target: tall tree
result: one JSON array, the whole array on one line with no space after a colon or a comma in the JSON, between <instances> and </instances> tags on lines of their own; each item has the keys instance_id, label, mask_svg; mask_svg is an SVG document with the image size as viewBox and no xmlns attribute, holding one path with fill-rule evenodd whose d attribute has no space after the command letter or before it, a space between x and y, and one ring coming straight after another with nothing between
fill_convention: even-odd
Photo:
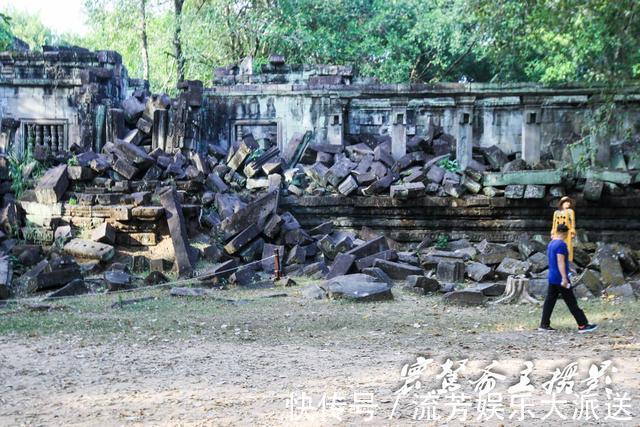
<instances>
[{"instance_id":1,"label":"tall tree","mask_svg":"<svg viewBox=\"0 0 640 427\"><path fill-rule=\"evenodd\" d=\"M149 60L147 29L146 5L147 1L145 0L140 0L140 8L141 30L140 39L141 37L141 45L142 61L143 77L146 81L150 79Z\"/></svg>"},{"instance_id":2,"label":"tall tree","mask_svg":"<svg viewBox=\"0 0 640 427\"><path fill-rule=\"evenodd\" d=\"M183 53L181 36L182 26L182 13L184 4L184 0L174 0L174 37L173 39L174 53L177 64L178 82L185 81L185 59Z\"/></svg>"}]
</instances>

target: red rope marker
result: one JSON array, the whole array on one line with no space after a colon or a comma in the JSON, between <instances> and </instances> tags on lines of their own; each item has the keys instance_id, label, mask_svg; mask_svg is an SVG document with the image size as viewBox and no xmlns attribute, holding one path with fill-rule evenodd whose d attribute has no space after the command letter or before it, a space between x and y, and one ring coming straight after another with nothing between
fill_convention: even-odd
<instances>
[{"instance_id":1,"label":"red rope marker","mask_svg":"<svg viewBox=\"0 0 640 427\"><path fill-rule=\"evenodd\" d=\"M274 270L275 280L279 280L280 278L280 264L279 253L279 249L275 249L274 266Z\"/></svg>"}]
</instances>

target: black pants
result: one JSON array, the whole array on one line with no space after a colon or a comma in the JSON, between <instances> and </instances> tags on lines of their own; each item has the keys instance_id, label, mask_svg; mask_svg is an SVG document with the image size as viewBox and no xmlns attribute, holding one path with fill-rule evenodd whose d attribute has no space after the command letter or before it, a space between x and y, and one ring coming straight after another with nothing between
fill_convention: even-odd
<instances>
[{"instance_id":1,"label":"black pants","mask_svg":"<svg viewBox=\"0 0 640 427\"><path fill-rule=\"evenodd\" d=\"M572 289L565 288L559 285L548 284L548 291L544 302L540 326L545 327L550 326L550 319L557 300L559 295L561 295L571 313L579 326L587 325L588 321L583 311L579 308L574 294Z\"/></svg>"}]
</instances>

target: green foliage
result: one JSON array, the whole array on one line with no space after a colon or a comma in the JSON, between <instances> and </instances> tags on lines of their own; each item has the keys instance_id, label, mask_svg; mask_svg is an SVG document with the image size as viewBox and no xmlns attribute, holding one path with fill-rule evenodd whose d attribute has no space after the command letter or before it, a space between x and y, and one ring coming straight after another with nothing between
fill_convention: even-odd
<instances>
[{"instance_id":1,"label":"green foliage","mask_svg":"<svg viewBox=\"0 0 640 427\"><path fill-rule=\"evenodd\" d=\"M22 228L23 237L25 241L34 243L38 245L47 245L51 243L54 239L54 235L52 230L42 227L31 225Z\"/></svg>"},{"instance_id":2,"label":"green foliage","mask_svg":"<svg viewBox=\"0 0 640 427\"><path fill-rule=\"evenodd\" d=\"M473 0L470 5L482 30L485 55L495 68L494 81L513 80L539 81L550 84L578 81L606 83L640 77L640 51L637 47L640 39L640 4L635 0L548 0L533 2L522 0Z\"/></svg>"},{"instance_id":3,"label":"green foliage","mask_svg":"<svg viewBox=\"0 0 640 427\"><path fill-rule=\"evenodd\" d=\"M11 43L13 39L13 34L11 30L11 17L4 13L0 13L0 50L6 50Z\"/></svg>"},{"instance_id":4,"label":"green foliage","mask_svg":"<svg viewBox=\"0 0 640 427\"><path fill-rule=\"evenodd\" d=\"M443 250L447 248L449 241L449 237L445 234L440 234L437 239L435 244L435 248L441 250Z\"/></svg>"},{"instance_id":5,"label":"green foliage","mask_svg":"<svg viewBox=\"0 0 640 427\"><path fill-rule=\"evenodd\" d=\"M69 166L79 166L79 163L76 155L74 154L73 156L68 159L67 164Z\"/></svg>"},{"instance_id":6,"label":"green foliage","mask_svg":"<svg viewBox=\"0 0 640 427\"><path fill-rule=\"evenodd\" d=\"M446 170L450 172L459 172L460 169L457 160L443 159L438 162L438 166L439 166Z\"/></svg>"},{"instance_id":7,"label":"green foliage","mask_svg":"<svg viewBox=\"0 0 640 427\"><path fill-rule=\"evenodd\" d=\"M14 154L9 155L8 159L9 167L9 176L12 182L11 185L11 189L17 199L21 198L24 192L29 187L29 176L35 179L37 179L43 175L46 170L47 166L34 159L31 151L30 150L21 158Z\"/></svg>"},{"instance_id":8,"label":"green foliage","mask_svg":"<svg viewBox=\"0 0 640 427\"><path fill-rule=\"evenodd\" d=\"M78 200L75 198L71 198L68 200L68 204L71 205L78 205Z\"/></svg>"},{"instance_id":9,"label":"green foliage","mask_svg":"<svg viewBox=\"0 0 640 427\"><path fill-rule=\"evenodd\" d=\"M248 55L254 56L254 70L258 71L272 52L284 54L289 63L326 63L354 65L363 75L377 77L383 82L488 81L500 82L530 81L554 84L581 82L603 84L611 90L612 84L640 78L640 4L635 0L543 0L535 2L524 0L242 0L185 0L182 15L181 38L187 79L211 80L215 67L236 63ZM140 0L83 0L90 30L87 36L58 35L43 26L38 17L9 10L0 17L0 46L10 43L13 32L35 47L45 43L73 43L92 49L110 49L120 52L131 77L143 77L141 37L142 19ZM173 46L174 18L173 2L162 0L146 0L146 17L151 87L153 91L176 92L177 69Z\"/></svg>"},{"instance_id":10,"label":"green foliage","mask_svg":"<svg viewBox=\"0 0 640 427\"><path fill-rule=\"evenodd\" d=\"M28 44L33 51L40 51L43 45L52 45L63 44L61 37L53 32L51 29L45 26L40 18L37 14L32 14L12 9L8 9L8 13L11 17L11 27L14 35Z\"/></svg>"}]
</instances>

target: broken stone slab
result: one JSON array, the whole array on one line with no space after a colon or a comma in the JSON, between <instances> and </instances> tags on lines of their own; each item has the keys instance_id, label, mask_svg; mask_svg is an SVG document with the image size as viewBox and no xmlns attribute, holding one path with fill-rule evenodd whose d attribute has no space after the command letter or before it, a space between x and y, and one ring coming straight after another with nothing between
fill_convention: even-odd
<instances>
[{"instance_id":1,"label":"broken stone slab","mask_svg":"<svg viewBox=\"0 0 640 427\"><path fill-rule=\"evenodd\" d=\"M440 283L436 279L422 275L412 275L407 277L406 282L406 288L422 288L424 293L432 292L436 292L440 290Z\"/></svg>"},{"instance_id":2,"label":"broken stone slab","mask_svg":"<svg viewBox=\"0 0 640 427\"><path fill-rule=\"evenodd\" d=\"M477 194L482 190L482 186L479 182L475 181L467 176L465 175L462 179L461 183L464 188L469 192L473 194Z\"/></svg>"},{"instance_id":3,"label":"broken stone slab","mask_svg":"<svg viewBox=\"0 0 640 427\"><path fill-rule=\"evenodd\" d=\"M362 270L361 273L376 278L376 279L385 283L392 287L394 284L393 280L381 269L376 267L370 267Z\"/></svg>"},{"instance_id":4,"label":"broken stone slab","mask_svg":"<svg viewBox=\"0 0 640 427\"><path fill-rule=\"evenodd\" d=\"M220 193L224 193L229 190L229 186L221 179L217 173L212 172L207 175L205 182L206 188L213 191Z\"/></svg>"},{"instance_id":5,"label":"broken stone slab","mask_svg":"<svg viewBox=\"0 0 640 427\"><path fill-rule=\"evenodd\" d=\"M608 287L606 290L607 295L612 295L623 298L635 299L634 290L630 283L624 283L624 284L613 286Z\"/></svg>"},{"instance_id":6,"label":"broken stone slab","mask_svg":"<svg viewBox=\"0 0 640 427\"><path fill-rule=\"evenodd\" d=\"M59 202L67 189L69 184L69 182L66 165L60 165L53 168L49 169L39 181L35 189L35 193L38 203L49 205Z\"/></svg>"},{"instance_id":7,"label":"broken stone slab","mask_svg":"<svg viewBox=\"0 0 640 427\"><path fill-rule=\"evenodd\" d=\"M61 298L74 296L86 294L91 291L82 278L77 278L68 283L60 289L54 291L47 296L43 301L50 301Z\"/></svg>"},{"instance_id":8,"label":"broken stone slab","mask_svg":"<svg viewBox=\"0 0 640 427\"><path fill-rule=\"evenodd\" d=\"M333 222L329 221L320 224L309 230L308 231L311 236L317 235L321 235L330 234L333 232Z\"/></svg>"},{"instance_id":9,"label":"broken stone slab","mask_svg":"<svg viewBox=\"0 0 640 427\"><path fill-rule=\"evenodd\" d=\"M304 167L305 173L309 178L321 186L326 186L327 182L326 177L329 169L325 165L321 163L314 163L313 165Z\"/></svg>"},{"instance_id":10,"label":"broken stone slab","mask_svg":"<svg viewBox=\"0 0 640 427\"><path fill-rule=\"evenodd\" d=\"M268 215L275 213L278 205L278 191L274 190L258 198L230 216L224 219L221 224L221 229L225 234L225 240L246 229L250 225L256 223L260 220L265 221Z\"/></svg>"},{"instance_id":11,"label":"broken stone slab","mask_svg":"<svg viewBox=\"0 0 640 427\"><path fill-rule=\"evenodd\" d=\"M530 278L529 281L529 285L528 289L531 296L532 295L541 298L545 297L547 293L549 284L547 278Z\"/></svg>"},{"instance_id":12,"label":"broken stone slab","mask_svg":"<svg viewBox=\"0 0 640 427\"><path fill-rule=\"evenodd\" d=\"M352 236L346 233L337 232L331 235L326 235L318 241L318 247L325 257L329 259L334 259L337 255L339 253L345 252L349 250L353 247L353 240Z\"/></svg>"},{"instance_id":13,"label":"broken stone slab","mask_svg":"<svg viewBox=\"0 0 640 427\"><path fill-rule=\"evenodd\" d=\"M589 269L585 269L576 280L576 284L585 286L594 296L600 296L604 288L599 274L595 271Z\"/></svg>"},{"instance_id":14,"label":"broken stone slab","mask_svg":"<svg viewBox=\"0 0 640 427\"><path fill-rule=\"evenodd\" d=\"M479 262L486 265L493 265L498 264L505 258L519 258L519 254L507 246L495 243L493 243L483 240L476 247L479 252L475 257L475 261Z\"/></svg>"},{"instance_id":15,"label":"broken stone slab","mask_svg":"<svg viewBox=\"0 0 640 427\"><path fill-rule=\"evenodd\" d=\"M531 272L538 273L543 271L548 268L548 259L546 253L536 252L526 260L531 264Z\"/></svg>"},{"instance_id":16,"label":"broken stone slab","mask_svg":"<svg viewBox=\"0 0 640 427\"><path fill-rule=\"evenodd\" d=\"M328 297L332 299L350 299L358 301L380 301L393 299L393 295L391 291L391 286L386 283L382 282L371 276L364 274L354 274L350 275L337 276L322 283L320 287L325 290Z\"/></svg>"},{"instance_id":17,"label":"broken stone slab","mask_svg":"<svg viewBox=\"0 0 640 427\"><path fill-rule=\"evenodd\" d=\"M229 278L229 284L235 286L249 286L257 281L259 278L255 271L250 268L243 268L235 271Z\"/></svg>"},{"instance_id":18,"label":"broken stone slab","mask_svg":"<svg viewBox=\"0 0 640 427\"><path fill-rule=\"evenodd\" d=\"M520 261L516 259L506 257L502 261L496 269L496 273L502 277L505 278L511 275L517 276L520 275L526 275L531 269L531 264L526 261Z\"/></svg>"},{"instance_id":19,"label":"broken stone slab","mask_svg":"<svg viewBox=\"0 0 640 427\"><path fill-rule=\"evenodd\" d=\"M498 173L485 172L482 181L484 187L491 186L524 185L556 185L562 183L563 174L561 170L532 170L530 171L525 171Z\"/></svg>"},{"instance_id":20,"label":"broken stone slab","mask_svg":"<svg viewBox=\"0 0 640 427\"><path fill-rule=\"evenodd\" d=\"M344 196L348 196L352 193L358 188L358 184L354 178L350 175L348 175L346 179L340 183L338 187L338 191Z\"/></svg>"},{"instance_id":21,"label":"broken stone slab","mask_svg":"<svg viewBox=\"0 0 640 427\"><path fill-rule=\"evenodd\" d=\"M125 271L112 269L104 273L104 279L107 285L109 292L115 292L133 289L134 287L131 282L131 275Z\"/></svg>"},{"instance_id":22,"label":"broken stone slab","mask_svg":"<svg viewBox=\"0 0 640 427\"><path fill-rule=\"evenodd\" d=\"M450 196L455 198L459 198L463 195L464 191L464 187L459 184L456 183L451 181L447 181L443 184L442 188L444 192Z\"/></svg>"},{"instance_id":23,"label":"broken stone slab","mask_svg":"<svg viewBox=\"0 0 640 427\"><path fill-rule=\"evenodd\" d=\"M108 261L114 256L115 252L113 246L107 244L79 238L75 238L66 244L63 249L65 253L79 258L94 259L101 261Z\"/></svg>"},{"instance_id":24,"label":"broken stone slab","mask_svg":"<svg viewBox=\"0 0 640 427\"><path fill-rule=\"evenodd\" d=\"M407 277L411 275L421 275L425 272L420 267L416 267L411 265L394 262L380 259L374 261L373 266L382 269L391 279L396 280L406 280Z\"/></svg>"},{"instance_id":25,"label":"broken stone slab","mask_svg":"<svg viewBox=\"0 0 640 427\"><path fill-rule=\"evenodd\" d=\"M144 149L134 144L119 140L114 145L114 151L117 157L121 159L125 159L137 168L145 170L152 165L155 161Z\"/></svg>"},{"instance_id":26,"label":"broken stone slab","mask_svg":"<svg viewBox=\"0 0 640 427\"><path fill-rule=\"evenodd\" d=\"M303 268L303 275L308 277L317 279L325 277L329 270L328 269L324 261L320 261L308 265Z\"/></svg>"},{"instance_id":27,"label":"broken stone slab","mask_svg":"<svg viewBox=\"0 0 640 427\"><path fill-rule=\"evenodd\" d=\"M253 223L244 230L239 233L224 246L224 250L231 255L235 254L247 245L261 233L263 226L259 223Z\"/></svg>"},{"instance_id":28,"label":"broken stone slab","mask_svg":"<svg viewBox=\"0 0 640 427\"><path fill-rule=\"evenodd\" d=\"M93 171L90 167L84 166L67 166L67 170L68 178L73 181L84 181L93 179L94 175Z\"/></svg>"},{"instance_id":29,"label":"broken stone slab","mask_svg":"<svg viewBox=\"0 0 640 427\"><path fill-rule=\"evenodd\" d=\"M183 297L204 297L208 296L209 291L203 288L185 287L175 287L170 290L170 296Z\"/></svg>"},{"instance_id":30,"label":"broken stone slab","mask_svg":"<svg viewBox=\"0 0 640 427\"><path fill-rule=\"evenodd\" d=\"M344 275L348 273L354 262L356 256L348 254L343 253L339 253L335 258L332 264L329 268L329 272L327 278L331 279L331 278Z\"/></svg>"},{"instance_id":31,"label":"broken stone slab","mask_svg":"<svg viewBox=\"0 0 640 427\"><path fill-rule=\"evenodd\" d=\"M440 184L445 176L446 170L437 165L433 165L428 171L426 176L429 181L433 183Z\"/></svg>"},{"instance_id":32,"label":"broken stone slab","mask_svg":"<svg viewBox=\"0 0 640 427\"><path fill-rule=\"evenodd\" d=\"M466 306L475 306L485 304L486 298L482 292L478 290L468 289L463 290L455 290L451 292L446 293L443 297L443 301L450 304Z\"/></svg>"},{"instance_id":33,"label":"broken stone slab","mask_svg":"<svg viewBox=\"0 0 640 427\"><path fill-rule=\"evenodd\" d=\"M396 185L392 185L390 188L390 195L392 198L403 199L417 198L425 194L425 185L421 182L416 182L412 183L407 183Z\"/></svg>"},{"instance_id":34,"label":"broken stone slab","mask_svg":"<svg viewBox=\"0 0 640 427\"><path fill-rule=\"evenodd\" d=\"M621 185L628 185L632 183L632 177L631 173L627 172L618 171L610 170L588 170L585 175L586 180L605 181L615 183Z\"/></svg>"},{"instance_id":35,"label":"broken stone slab","mask_svg":"<svg viewBox=\"0 0 640 427\"><path fill-rule=\"evenodd\" d=\"M522 237L518 242L518 250L520 254L524 259L528 258L532 255L537 252L546 253L546 245L538 240L530 239L527 237Z\"/></svg>"},{"instance_id":36,"label":"broken stone slab","mask_svg":"<svg viewBox=\"0 0 640 427\"><path fill-rule=\"evenodd\" d=\"M513 160L504 164L501 169L502 172L512 172L526 170L528 165L527 164L524 160L520 158L517 158Z\"/></svg>"},{"instance_id":37,"label":"broken stone slab","mask_svg":"<svg viewBox=\"0 0 640 427\"><path fill-rule=\"evenodd\" d=\"M392 183L397 180L398 176L392 173L390 173L374 182L365 188L361 190L363 195L368 196L381 193L389 189Z\"/></svg>"},{"instance_id":38,"label":"broken stone slab","mask_svg":"<svg viewBox=\"0 0 640 427\"><path fill-rule=\"evenodd\" d=\"M357 165L346 158L338 160L331 168L329 168L325 176L326 181L330 184L335 187L339 187L340 183L345 179L356 166ZM355 183L355 180L352 181Z\"/></svg>"},{"instance_id":39,"label":"broken stone slab","mask_svg":"<svg viewBox=\"0 0 640 427\"><path fill-rule=\"evenodd\" d=\"M361 271L366 268L372 267L376 259L380 259L390 261L398 261L398 253L394 250L386 250L358 259L356 262L356 266L359 271Z\"/></svg>"},{"instance_id":40,"label":"broken stone slab","mask_svg":"<svg viewBox=\"0 0 640 427\"><path fill-rule=\"evenodd\" d=\"M155 286L163 284L170 282L169 278L159 271L151 271L145 278L143 282L143 286Z\"/></svg>"},{"instance_id":41,"label":"broken stone slab","mask_svg":"<svg viewBox=\"0 0 640 427\"><path fill-rule=\"evenodd\" d=\"M91 240L112 245L116 243L116 230L108 222L104 222L91 231Z\"/></svg>"},{"instance_id":42,"label":"broken stone slab","mask_svg":"<svg viewBox=\"0 0 640 427\"><path fill-rule=\"evenodd\" d=\"M295 228L297 229L290 230L284 233L284 243L288 246L303 245L307 245L312 244L313 240L302 228Z\"/></svg>"},{"instance_id":43,"label":"broken stone slab","mask_svg":"<svg viewBox=\"0 0 640 427\"><path fill-rule=\"evenodd\" d=\"M264 227L263 234L270 239L274 239L280 232L282 225L284 221L281 216L278 215L274 213L268 217Z\"/></svg>"},{"instance_id":44,"label":"broken stone slab","mask_svg":"<svg viewBox=\"0 0 640 427\"><path fill-rule=\"evenodd\" d=\"M123 111L125 120L129 123L132 124L136 123L137 121L142 115L145 110L145 104L138 99L134 96L129 96L121 103L121 107Z\"/></svg>"},{"instance_id":45,"label":"broken stone slab","mask_svg":"<svg viewBox=\"0 0 640 427\"><path fill-rule=\"evenodd\" d=\"M592 179L587 179L584 186L583 193L585 200L592 201L598 201L601 199L604 187L603 181L596 180Z\"/></svg>"},{"instance_id":46,"label":"broken stone slab","mask_svg":"<svg viewBox=\"0 0 640 427\"><path fill-rule=\"evenodd\" d=\"M491 267L489 267L481 263L477 262L471 262L466 265L466 272L467 276L477 282L481 282L488 278L491 275L492 271Z\"/></svg>"},{"instance_id":47,"label":"broken stone slab","mask_svg":"<svg viewBox=\"0 0 640 427\"><path fill-rule=\"evenodd\" d=\"M605 287L621 285L625 283L624 273L623 272L622 267L613 249L610 245L604 245L598 249L594 258L595 262L599 267L602 282Z\"/></svg>"},{"instance_id":48,"label":"broken stone slab","mask_svg":"<svg viewBox=\"0 0 640 427\"><path fill-rule=\"evenodd\" d=\"M409 183L422 182L425 175L425 173L423 169L418 167L413 167L415 168L412 168L410 173L403 178L404 182Z\"/></svg>"},{"instance_id":49,"label":"broken stone slab","mask_svg":"<svg viewBox=\"0 0 640 427\"><path fill-rule=\"evenodd\" d=\"M241 166L250 154L252 150L252 147L248 145L246 141L242 140L233 154L230 150L230 154L231 156L227 162L227 166L234 172Z\"/></svg>"},{"instance_id":50,"label":"broken stone slab","mask_svg":"<svg viewBox=\"0 0 640 427\"><path fill-rule=\"evenodd\" d=\"M182 207L175 189L167 187L160 192L160 201L164 210L174 251L175 263L176 270L179 277L183 277L191 275L193 271L192 261L195 256L195 251L191 246L188 239L187 230Z\"/></svg>"},{"instance_id":51,"label":"broken stone slab","mask_svg":"<svg viewBox=\"0 0 640 427\"><path fill-rule=\"evenodd\" d=\"M317 285L312 284L300 290L301 295L305 298L315 300L320 300L325 298L325 291Z\"/></svg>"},{"instance_id":52,"label":"broken stone slab","mask_svg":"<svg viewBox=\"0 0 640 427\"><path fill-rule=\"evenodd\" d=\"M69 225L63 225L65 226L60 226L55 229L54 236L54 240L59 241L65 242L65 243L72 237L72 233L71 226Z\"/></svg>"},{"instance_id":53,"label":"broken stone slab","mask_svg":"<svg viewBox=\"0 0 640 427\"><path fill-rule=\"evenodd\" d=\"M525 188L523 199L544 199L546 192L546 187L543 185L533 185L529 184Z\"/></svg>"},{"instance_id":54,"label":"broken stone slab","mask_svg":"<svg viewBox=\"0 0 640 427\"><path fill-rule=\"evenodd\" d=\"M349 250L346 254L354 255L355 259L360 259L378 253L389 250L389 246L387 241L384 236L380 236L356 246Z\"/></svg>"},{"instance_id":55,"label":"broken stone slab","mask_svg":"<svg viewBox=\"0 0 640 427\"><path fill-rule=\"evenodd\" d=\"M452 283L460 283L464 281L465 267L464 263L460 261L443 261L438 263L436 271L436 276L441 282Z\"/></svg>"},{"instance_id":56,"label":"broken stone slab","mask_svg":"<svg viewBox=\"0 0 640 427\"><path fill-rule=\"evenodd\" d=\"M490 297L494 297L501 296L505 291L506 286L502 283L479 283L473 288L468 288L471 289L481 291L484 296Z\"/></svg>"},{"instance_id":57,"label":"broken stone slab","mask_svg":"<svg viewBox=\"0 0 640 427\"><path fill-rule=\"evenodd\" d=\"M499 170L508 162L508 158L507 154L502 151L497 145L493 145L488 147L482 147L481 150L487 162L488 162L492 169Z\"/></svg>"},{"instance_id":58,"label":"broken stone slab","mask_svg":"<svg viewBox=\"0 0 640 427\"><path fill-rule=\"evenodd\" d=\"M307 255L306 251L303 247L299 245L295 245L289 252L286 259L286 265L299 264L304 264Z\"/></svg>"},{"instance_id":59,"label":"broken stone slab","mask_svg":"<svg viewBox=\"0 0 640 427\"><path fill-rule=\"evenodd\" d=\"M118 158L111 166L112 169L123 177L130 180L134 178L140 172L138 168L136 168L133 164L122 158Z\"/></svg>"},{"instance_id":60,"label":"broken stone slab","mask_svg":"<svg viewBox=\"0 0 640 427\"><path fill-rule=\"evenodd\" d=\"M264 177L262 178L248 178L246 182L246 187L248 190L252 190L269 188L269 182L268 178Z\"/></svg>"},{"instance_id":61,"label":"broken stone slab","mask_svg":"<svg viewBox=\"0 0 640 427\"><path fill-rule=\"evenodd\" d=\"M524 197L525 187L524 185L508 185L505 189L505 198L510 199L521 199Z\"/></svg>"}]
</instances>

